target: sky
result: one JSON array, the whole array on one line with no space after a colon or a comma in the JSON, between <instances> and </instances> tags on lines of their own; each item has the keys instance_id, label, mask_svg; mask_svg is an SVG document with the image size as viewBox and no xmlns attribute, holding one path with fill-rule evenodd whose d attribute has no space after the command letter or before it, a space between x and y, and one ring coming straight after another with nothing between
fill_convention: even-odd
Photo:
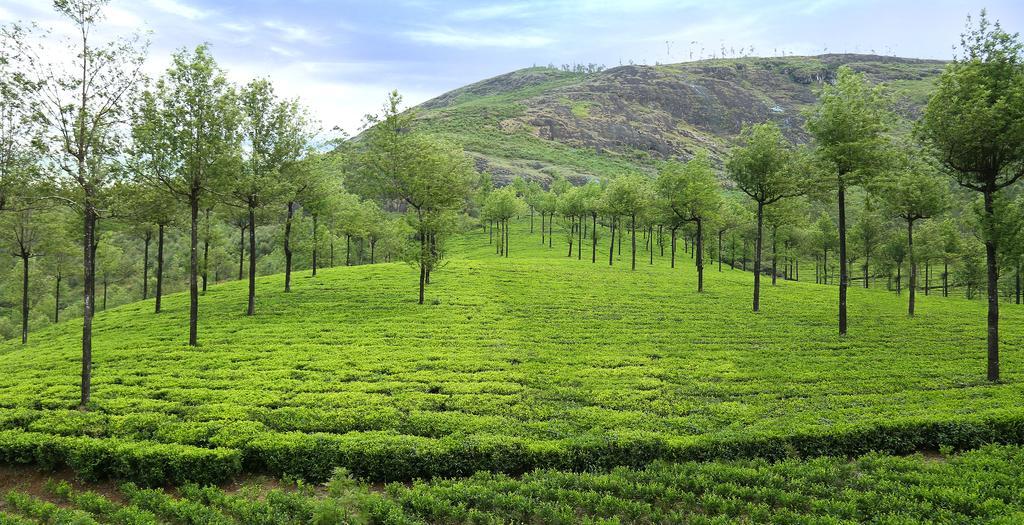
<instances>
[{"instance_id":1,"label":"sky","mask_svg":"<svg viewBox=\"0 0 1024 525\"><path fill-rule=\"evenodd\" d=\"M1020 0L963 1L855 0L716 0L505 0L490 2L444 0L111 0L102 26L104 36L145 31L150 42L147 72L156 77L168 67L172 52L206 42L233 82L243 83L255 77L268 77L282 96L299 97L326 130L338 126L350 133L356 133L365 114L378 111L390 90L399 89L408 105L416 104L463 85L524 67L583 63L606 65L676 63L725 54L768 56L853 52L944 59L951 58L967 15L984 8L1010 32L1024 30L1024 3ZM0 0L0 22L34 21L58 35L69 27L55 16L50 0Z\"/></svg>"}]
</instances>

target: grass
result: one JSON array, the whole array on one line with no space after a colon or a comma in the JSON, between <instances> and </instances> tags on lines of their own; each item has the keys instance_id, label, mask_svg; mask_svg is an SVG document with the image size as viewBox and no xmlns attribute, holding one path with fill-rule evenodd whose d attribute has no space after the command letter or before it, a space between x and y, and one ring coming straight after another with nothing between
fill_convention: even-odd
<instances>
[{"instance_id":1,"label":"grass","mask_svg":"<svg viewBox=\"0 0 1024 525\"><path fill-rule=\"evenodd\" d=\"M518 474L538 467L574 470L707 458L854 455L874 450L897 454L944 446L969 448L986 442L1024 442L1024 419L1021 347L1024 310L1008 304L1003 310L1003 383L984 382L984 303L920 295L919 317L906 318L904 298L879 290L850 290L851 336L835 334L835 288L791 281L765 287L761 314L749 312L752 275L739 271L706 271L706 293L697 295L691 260L683 254L673 270L666 257L638 254L637 272L628 269L628 242L613 268L607 265L607 245L602 243L597 264L566 257L563 233L549 250L522 220L512 232L511 257L498 259L481 229L450 241L448 265L436 272L424 307L416 304L416 272L400 263L324 270L317 278L299 275L286 295L279 274L259 279L257 316L246 318L244 282L213 286L200 302L200 348L186 347L187 296L168 296L163 314L152 315L150 301L118 307L96 317L93 408L87 413L76 411L80 325L69 321L32 334L29 345L0 345L0 462L71 466L87 477L126 478L149 484L217 481L242 472L264 472L323 480L339 465L373 481L468 475L480 469Z\"/></svg>"}]
</instances>

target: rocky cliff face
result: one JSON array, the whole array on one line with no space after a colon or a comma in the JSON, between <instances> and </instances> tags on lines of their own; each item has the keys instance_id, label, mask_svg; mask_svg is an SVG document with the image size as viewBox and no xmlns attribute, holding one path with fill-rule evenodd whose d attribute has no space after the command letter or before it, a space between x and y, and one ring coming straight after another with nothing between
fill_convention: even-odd
<instances>
[{"instance_id":1,"label":"rocky cliff face","mask_svg":"<svg viewBox=\"0 0 1024 525\"><path fill-rule=\"evenodd\" d=\"M891 88L897 111L909 118L916 118L936 77L941 73L944 62L863 55L825 55L814 57L752 58L651 66L626 65L587 75L579 75L548 68L533 68L509 73L449 92L419 106L424 125L463 144L477 159L478 170L490 172L499 183L520 175L545 182L558 173L578 182L628 171L651 171L659 159L691 157L698 149L706 149L719 160L745 125L769 120L777 122L793 141L806 142L803 113L814 102L821 85L834 79L839 66L846 65Z\"/></svg>"}]
</instances>

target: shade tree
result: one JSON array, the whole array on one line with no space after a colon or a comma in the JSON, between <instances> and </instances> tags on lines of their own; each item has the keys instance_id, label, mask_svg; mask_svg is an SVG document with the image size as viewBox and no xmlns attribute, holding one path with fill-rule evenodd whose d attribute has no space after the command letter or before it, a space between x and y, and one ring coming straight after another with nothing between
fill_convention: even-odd
<instances>
[{"instance_id":1,"label":"shade tree","mask_svg":"<svg viewBox=\"0 0 1024 525\"><path fill-rule=\"evenodd\" d=\"M756 232L754 254L754 273L753 311L759 311L764 219L764 208L782 200L800 195L806 191L805 176L795 161L792 145L783 135L777 124L769 122L744 128L741 134L739 146L731 150L726 165L729 176L739 190L745 194L755 203L756 215Z\"/></svg>"},{"instance_id":2,"label":"shade tree","mask_svg":"<svg viewBox=\"0 0 1024 525\"><path fill-rule=\"evenodd\" d=\"M406 208L406 219L415 232L417 247L411 262L420 268L419 303L424 304L425 287L429 280L429 274L443 255L442 242L454 224L451 214L462 208L470 192L474 176L472 166L462 149L419 132L413 126L413 113L400 111L401 96L395 91L390 94L382 114L368 118L369 129L365 133L363 149L359 156L356 174L362 186L369 189L380 198L402 202Z\"/></svg>"},{"instance_id":3,"label":"shade tree","mask_svg":"<svg viewBox=\"0 0 1024 525\"><path fill-rule=\"evenodd\" d=\"M847 289L849 282L847 234L847 192L852 188L869 183L887 164L889 150L887 133L891 118L887 109L888 102L880 86L872 86L862 73L857 73L844 65L838 71L835 83L825 85L820 94L817 104L808 111L805 126L813 140L815 157L819 167L818 183L836 196L837 212L839 278L839 300L838 329L841 336L847 334Z\"/></svg>"},{"instance_id":4,"label":"shade tree","mask_svg":"<svg viewBox=\"0 0 1024 525\"><path fill-rule=\"evenodd\" d=\"M246 209L250 223L248 230L250 255L248 271L248 292L246 315L255 315L257 249L256 248L257 211L278 202L286 192L290 198L294 196L293 189L288 187L283 176L286 167L298 161L307 149L313 133L306 111L296 100L284 99L277 96L270 81L265 79L255 79L239 90L239 129L243 147L241 170L232 180L229 192L235 203Z\"/></svg>"},{"instance_id":5,"label":"shade tree","mask_svg":"<svg viewBox=\"0 0 1024 525\"><path fill-rule=\"evenodd\" d=\"M25 37L13 42L21 57L25 75L39 88L34 101L34 115L42 127L39 141L55 171L51 173L66 191L50 196L60 199L80 214L82 222L83 312L80 407L87 410L91 397L92 357L92 325L96 304L96 244L97 224L103 212L103 195L122 171L111 168L124 150L125 138L121 124L128 119L130 105L144 78L143 65L147 45L137 33L105 42L97 42L98 35L103 35L102 24L108 0L62 0L52 4L62 21L70 26L72 33L60 42L61 51L55 53L49 46L54 41L45 35L34 39Z\"/></svg>"},{"instance_id":6,"label":"shade tree","mask_svg":"<svg viewBox=\"0 0 1024 525\"><path fill-rule=\"evenodd\" d=\"M703 292L704 256L704 230L706 223L716 216L721 206L721 198L719 194L719 184L710 163L707 153L702 151L684 164L676 162L667 162L660 168L656 184L659 206L663 208L672 224L691 223L695 226L695 263L698 275L698 292ZM674 237L675 227L673 230L673 263L675 254Z\"/></svg>"},{"instance_id":7,"label":"shade tree","mask_svg":"<svg viewBox=\"0 0 1024 525\"><path fill-rule=\"evenodd\" d=\"M1018 35L1005 32L998 22L992 23L983 10L974 26L969 18L967 30L962 34L958 54L942 73L924 111L918 130L919 135L934 149L943 168L961 187L978 193L983 200L983 237L985 252L988 295L987 335L987 376L990 381L998 381L1000 377L999 342L999 238L997 231L996 199L998 194L1017 183L1024 175L1024 48Z\"/></svg>"},{"instance_id":8,"label":"shade tree","mask_svg":"<svg viewBox=\"0 0 1024 525\"><path fill-rule=\"evenodd\" d=\"M612 219L617 221L621 217L626 217L630 221L632 270L636 270L636 230L638 219L642 220L653 202L654 194L651 181L642 175L628 174L616 178L609 183L604 193L605 203L604 208L608 211ZM611 247L614 249L614 242Z\"/></svg>"},{"instance_id":9,"label":"shade tree","mask_svg":"<svg viewBox=\"0 0 1024 525\"><path fill-rule=\"evenodd\" d=\"M906 155L878 186L877 190L889 214L903 222L906 228L907 258L909 263L908 286L909 293L908 316L914 316L917 281L917 265L914 248L914 227L917 222L934 217L945 210L948 203L949 191L947 182L939 177L937 170L927 159L914 155Z\"/></svg>"}]
</instances>

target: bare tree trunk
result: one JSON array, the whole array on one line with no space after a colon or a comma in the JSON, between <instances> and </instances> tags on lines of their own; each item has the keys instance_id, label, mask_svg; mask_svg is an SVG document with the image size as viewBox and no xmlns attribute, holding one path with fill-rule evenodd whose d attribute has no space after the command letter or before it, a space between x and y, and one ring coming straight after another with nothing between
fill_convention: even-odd
<instances>
[{"instance_id":1,"label":"bare tree trunk","mask_svg":"<svg viewBox=\"0 0 1024 525\"><path fill-rule=\"evenodd\" d=\"M151 242L152 234L151 230L147 230L144 240L144 254L143 277L143 290L142 299L145 300L148 298L148 281L149 259L149 251Z\"/></svg>"},{"instance_id":2,"label":"bare tree trunk","mask_svg":"<svg viewBox=\"0 0 1024 525\"><path fill-rule=\"evenodd\" d=\"M582 240L584 235L583 231L583 227L585 224L585 218L582 214L579 218L577 230L578 237L577 250L577 259L582 261Z\"/></svg>"},{"instance_id":3,"label":"bare tree trunk","mask_svg":"<svg viewBox=\"0 0 1024 525\"><path fill-rule=\"evenodd\" d=\"M421 226L420 235L420 240L421 244L419 257L420 261L419 293L419 304L424 304L426 277L427 242L426 233Z\"/></svg>"},{"instance_id":4,"label":"bare tree trunk","mask_svg":"<svg viewBox=\"0 0 1024 525\"><path fill-rule=\"evenodd\" d=\"M772 277L771 281L773 286L777 286L777 227L773 226L772 229Z\"/></svg>"},{"instance_id":5,"label":"bare tree trunk","mask_svg":"<svg viewBox=\"0 0 1024 525\"><path fill-rule=\"evenodd\" d=\"M610 231L609 246L609 266L613 266L613 261L615 248L616 226L618 218L613 216L610 221L609 227Z\"/></svg>"},{"instance_id":6,"label":"bare tree trunk","mask_svg":"<svg viewBox=\"0 0 1024 525\"><path fill-rule=\"evenodd\" d=\"M312 261L312 275L314 278L317 274L317 261L319 243L318 242L318 217L314 214L312 218L313 226L313 238ZM331 240L330 263L333 268L333 237Z\"/></svg>"},{"instance_id":7,"label":"bare tree trunk","mask_svg":"<svg viewBox=\"0 0 1024 525\"><path fill-rule=\"evenodd\" d=\"M632 265L632 270L636 270L636 215L635 213L631 215L631 229Z\"/></svg>"},{"instance_id":8,"label":"bare tree trunk","mask_svg":"<svg viewBox=\"0 0 1024 525\"><path fill-rule=\"evenodd\" d=\"M722 273L722 262L723 256L722 258L723 244L723 234L724 232L720 230L718 233L718 251L717 255L718 271Z\"/></svg>"},{"instance_id":9,"label":"bare tree trunk","mask_svg":"<svg viewBox=\"0 0 1024 525\"><path fill-rule=\"evenodd\" d=\"M762 202L758 202L757 209L757 233L755 243L754 283L753 309L754 313L759 311L761 262L763 230L763 208L764 206Z\"/></svg>"},{"instance_id":10,"label":"bare tree trunk","mask_svg":"<svg viewBox=\"0 0 1024 525\"><path fill-rule=\"evenodd\" d=\"M155 302L155 313L160 313L161 308L163 272L164 252L165 226L162 224L158 224L158 243L157 264L156 279Z\"/></svg>"},{"instance_id":11,"label":"bare tree trunk","mask_svg":"<svg viewBox=\"0 0 1024 525\"><path fill-rule=\"evenodd\" d=\"M695 254L695 258L698 275L698 293L703 292L703 272L704 268L703 255L703 220L698 218L696 221L697 228Z\"/></svg>"},{"instance_id":12,"label":"bare tree trunk","mask_svg":"<svg viewBox=\"0 0 1024 525\"><path fill-rule=\"evenodd\" d=\"M675 264L677 245L677 238L676 236L677 230L674 226L671 230L671 237L670 244L671 242L670 251L670 257L671 261L669 266L674 269L675 268Z\"/></svg>"},{"instance_id":13,"label":"bare tree trunk","mask_svg":"<svg viewBox=\"0 0 1024 525\"><path fill-rule=\"evenodd\" d=\"M576 226L575 217L569 217L571 222L568 247L568 257L572 258L574 240L575 236Z\"/></svg>"},{"instance_id":14,"label":"bare tree trunk","mask_svg":"<svg viewBox=\"0 0 1024 525\"><path fill-rule=\"evenodd\" d=\"M61 288L62 276L59 271L56 277L55 296L55 300L54 323L59 322L60 304L60 292Z\"/></svg>"},{"instance_id":15,"label":"bare tree trunk","mask_svg":"<svg viewBox=\"0 0 1024 525\"><path fill-rule=\"evenodd\" d=\"M847 287L849 282L847 252L846 233L846 221L845 190L841 184L838 193L838 198L839 214L838 218L840 279L839 288L839 331L840 335L847 335Z\"/></svg>"},{"instance_id":16,"label":"bare tree trunk","mask_svg":"<svg viewBox=\"0 0 1024 525\"><path fill-rule=\"evenodd\" d=\"M86 410L91 396L92 342L92 325L95 307L95 231L97 219L97 214L91 190L87 189L83 213L84 231L83 250L84 268L83 291L83 321L82 346L81 396L79 406L80 410ZM84 172L84 166L80 171Z\"/></svg>"},{"instance_id":17,"label":"bare tree trunk","mask_svg":"<svg viewBox=\"0 0 1024 525\"><path fill-rule=\"evenodd\" d=\"M292 262L293 254L290 243L290 237L294 213L294 201L289 201L287 207L284 236L285 270L285 292L291 292L291 280Z\"/></svg>"},{"instance_id":18,"label":"bare tree trunk","mask_svg":"<svg viewBox=\"0 0 1024 525\"><path fill-rule=\"evenodd\" d=\"M654 247L654 243L653 226L649 226L648 228L649 246L650 244L649 255L649 264L653 266Z\"/></svg>"},{"instance_id":19,"label":"bare tree trunk","mask_svg":"<svg viewBox=\"0 0 1024 525\"><path fill-rule=\"evenodd\" d=\"M198 305L199 293L197 276L198 272L198 225L199 203L199 188L193 188L190 205L191 222L190 245L190 280L189 337L189 345L194 347L198 345L198 335L197 331L198 321Z\"/></svg>"},{"instance_id":20,"label":"bare tree trunk","mask_svg":"<svg viewBox=\"0 0 1024 525\"><path fill-rule=\"evenodd\" d=\"M248 298L246 316L252 316L255 312L256 270L257 254L256 250L255 219L255 207L251 200L248 208L249 220L249 261L248 284Z\"/></svg>"},{"instance_id":21,"label":"bare tree trunk","mask_svg":"<svg viewBox=\"0 0 1024 525\"><path fill-rule=\"evenodd\" d=\"M864 284L864 288L867 289L869 288L869 256L866 252L865 256L865 260L863 268Z\"/></svg>"},{"instance_id":22,"label":"bare tree trunk","mask_svg":"<svg viewBox=\"0 0 1024 525\"><path fill-rule=\"evenodd\" d=\"M592 216L592 225L591 229L592 241L592 263L596 263L597 234L597 215L595 212Z\"/></svg>"},{"instance_id":23,"label":"bare tree trunk","mask_svg":"<svg viewBox=\"0 0 1024 525\"><path fill-rule=\"evenodd\" d=\"M548 247L551 248L553 247L553 234L554 212L550 212L548 220L548 226L549 230L548 235Z\"/></svg>"},{"instance_id":24,"label":"bare tree trunk","mask_svg":"<svg viewBox=\"0 0 1024 525\"><path fill-rule=\"evenodd\" d=\"M996 382L1000 379L999 346L999 334L998 325L999 321L998 272L997 255L998 251L996 235L994 229L995 220L994 203L994 189L984 192L984 206L986 218L986 236L985 240L987 267L987 288L988 304L987 327L987 359L988 365L987 376L989 381Z\"/></svg>"},{"instance_id":25,"label":"bare tree trunk","mask_svg":"<svg viewBox=\"0 0 1024 525\"><path fill-rule=\"evenodd\" d=\"M350 267L351 263L351 236L348 234L346 234L346 261L345 265Z\"/></svg>"},{"instance_id":26,"label":"bare tree trunk","mask_svg":"<svg viewBox=\"0 0 1024 525\"><path fill-rule=\"evenodd\" d=\"M908 220L908 254L910 267L909 270L909 297L908 316L913 317L915 313L916 285L916 262L914 254L913 237L913 220Z\"/></svg>"},{"instance_id":27,"label":"bare tree trunk","mask_svg":"<svg viewBox=\"0 0 1024 525\"><path fill-rule=\"evenodd\" d=\"M29 264L30 254L23 249L21 252L21 257L23 265L22 314L22 344L26 344L28 340L29 328Z\"/></svg>"}]
</instances>

